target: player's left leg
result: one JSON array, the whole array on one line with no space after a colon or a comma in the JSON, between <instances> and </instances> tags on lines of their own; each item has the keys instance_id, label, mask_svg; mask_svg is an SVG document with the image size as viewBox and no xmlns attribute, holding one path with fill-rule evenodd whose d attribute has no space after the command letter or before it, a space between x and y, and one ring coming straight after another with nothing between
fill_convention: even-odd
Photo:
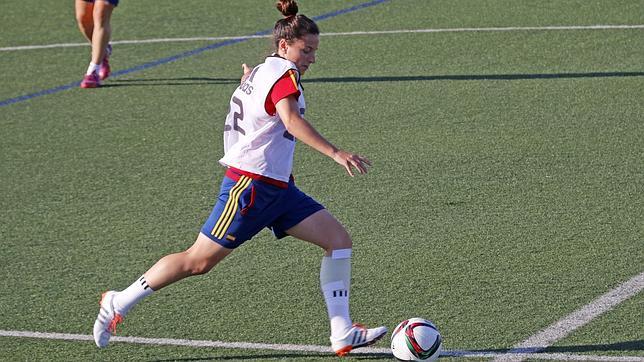
<instances>
[{"instance_id":1,"label":"player's left leg","mask_svg":"<svg viewBox=\"0 0 644 362\"><path fill-rule=\"evenodd\" d=\"M127 288L121 291L109 291L103 294L100 304L100 310L94 325L94 337L97 347L106 347L117 326L135 305L154 292L184 278L206 273L233 251L237 247L263 229L272 219L274 213L261 213L266 205L276 204L275 200L280 198L283 192L271 186L263 186L247 177L238 175L227 174L222 181L219 196L213 209L192 246L184 251L167 255L160 259L140 277ZM259 196L256 201L254 197L256 192ZM257 205L257 210L251 207Z\"/></svg>"},{"instance_id":2,"label":"player's left leg","mask_svg":"<svg viewBox=\"0 0 644 362\"><path fill-rule=\"evenodd\" d=\"M303 220L293 227L286 230L287 234L302 240L307 241L319 246L325 250L325 255L322 260L320 272L320 284L324 297L331 326L331 337L332 347L338 356L343 356L353 349L374 343L385 335L388 330L384 327L368 329L361 325L352 323L349 311L349 294L351 279L351 263L352 241L346 230L327 210L323 209L316 212Z\"/></svg>"},{"instance_id":3,"label":"player's left leg","mask_svg":"<svg viewBox=\"0 0 644 362\"><path fill-rule=\"evenodd\" d=\"M115 291L111 290L103 293L100 303L100 310L94 324L93 333L95 342L98 347L106 347L111 337L116 331L117 325L121 323L128 312L139 302L153 293L170 284L187 277L206 273L233 251L213 241L201 232L193 245L185 251L164 256L126 289L121 291Z\"/></svg>"}]
</instances>

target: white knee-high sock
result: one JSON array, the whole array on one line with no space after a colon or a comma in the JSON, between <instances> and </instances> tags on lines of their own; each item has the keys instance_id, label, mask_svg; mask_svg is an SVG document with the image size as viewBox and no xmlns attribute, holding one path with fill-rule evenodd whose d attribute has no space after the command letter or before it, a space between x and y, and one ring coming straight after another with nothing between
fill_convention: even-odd
<instances>
[{"instance_id":1,"label":"white knee-high sock","mask_svg":"<svg viewBox=\"0 0 644 362\"><path fill-rule=\"evenodd\" d=\"M351 278L351 253L352 249L340 249L332 251L332 255L323 257L321 265L320 276L320 283L326 304L331 327L331 338L339 338L345 335L348 330L352 327L352 323L349 312L349 294Z\"/></svg>"},{"instance_id":2,"label":"white knee-high sock","mask_svg":"<svg viewBox=\"0 0 644 362\"><path fill-rule=\"evenodd\" d=\"M129 312L129 310L141 300L154 292L154 291L147 283L143 275L141 277L126 289L116 294L113 301L117 312L124 316Z\"/></svg>"}]
</instances>

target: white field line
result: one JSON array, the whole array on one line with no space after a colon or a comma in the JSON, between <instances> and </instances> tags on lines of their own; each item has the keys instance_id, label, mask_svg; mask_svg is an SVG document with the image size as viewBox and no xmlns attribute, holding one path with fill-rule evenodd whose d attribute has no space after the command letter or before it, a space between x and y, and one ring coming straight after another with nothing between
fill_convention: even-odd
<instances>
[{"instance_id":1,"label":"white field line","mask_svg":"<svg viewBox=\"0 0 644 362\"><path fill-rule=\"evenodd\" d=\"M202 340L174 339L164 338L124 337L114 336L110 341L114 342L163 346L180 346L198 348L213 348L259 350L268 350L298 352L333 353L330 346L282 344L274 344L239 342L229 342ZM625 362L644 362L644 357L616 356L578 355L562 353L527 353L522 355L529 357L547 360ZM84 341L93 343L93 336L89 335L75 334L0 330L0 337L32 338L52 340ZM492 352L463 351L443 351L440 356L451 357L474 358L492 358L503 354L502 353ZM354 354L392 354L388 348L374 348L366 347L350 352Z\"/></svg>"},{"instance_id":2,"label":"white field line","mask_svg":"<svg viewBox=\"0 0 644 362\"><path fill-rule=\"evenodd\" d=\"M590 303L577 310L548 327L513 347L511 351L496 358L494 361L503 362L518 362L532 357L533 353L524 354L520 352L537 352L544 349L549 346L562 339L575 330L585 325L602 314L611 310L624 301L637 294L644 289L644 272L643 272L594 300Z\"/></svg>"},{"instance_id":3,"label":"white field line","mask_svg":"<svg viewBox=\"0 0 644 362\"><path fill-rule=\"evenodd\" d=\"M367 35L403 34L412 33L435 33L458 32L497 32L520 31L543 31L592 30L633 29L644 29L644 25L590 25L586 26L556 26L534 27L498 27L476 28L448 28L426 29L395 30L381 31L359 31L349 32L321 33L321 36L344 36ZM242 39L270 38L273 35L252 35L250 36L199 37L181 38L165 38L151 39L111 41L112 44L138 44L155 43L178 42L215 41ZM89 43L61 43L59 44L32 45L5 47L1 47L0 51L13 51L58 48L89 46Z\"/></svg>"}]
</instances>

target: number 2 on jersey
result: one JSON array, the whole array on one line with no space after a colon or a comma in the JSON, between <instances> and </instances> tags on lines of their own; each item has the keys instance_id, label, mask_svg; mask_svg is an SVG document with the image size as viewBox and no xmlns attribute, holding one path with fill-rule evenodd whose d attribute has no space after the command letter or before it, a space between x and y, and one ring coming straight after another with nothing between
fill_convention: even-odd
<instances>
[{"instance_id":1,"label":"number 2 on jersey","mask_svg":"<svg viewBox=\"0 0 644 362\"><path fill-rule=\"evenodd\" d=\"M239 112L234 112L233 115L233 126L231 127L230 125L226 124L224 127L224 132L229 131L232 129L239 132L243 135L245 135L245 131L238 125L238 121L239 121L243 120L244 114L243 109L243 105L242 101L238 98L234 96L232 98L232 102L236 104L239 108Z\"/></svg>"}]
</instances>

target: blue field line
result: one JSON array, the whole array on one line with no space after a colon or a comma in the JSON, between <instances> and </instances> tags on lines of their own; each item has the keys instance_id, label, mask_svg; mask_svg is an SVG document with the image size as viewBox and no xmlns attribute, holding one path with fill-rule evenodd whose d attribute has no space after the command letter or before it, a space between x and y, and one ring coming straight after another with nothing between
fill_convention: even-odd
<instances>
[{"instance_id":1,"label":"blue field line","mask_svg":"<svg viewBox=\"0 0 644 362\"><path fill-rule=\"evenodd\" d=\"M211 50L244 42L257 36L269 35L272 31L271 29L256 32L250 36L227 40L211 44L207 46L188 51L175 55L163 58L136 66L129 68L113 72L111 76L116 77L144 70L186 58ZM71 83L16 97L0 101L0 107L2 107L36 98L47 95L52 94L79 87L81 81L76 81ZM315 21L320 21L356 11L387 2L392 0L374 0L357 5L316 16L312 18Z\"/></svg>"},{"instance_id":2,"label":"blue field line","mask_svg":"<svg viewBox=\"0 0 644 362\"><path fill-rule=\"evenodd\" d=\"M348 8L339 10L325 14L313 17L312 20L317 21L325 20L326 19L352 12L373 6L381 4L392 0L374 0Z\"/></svg>"}]
</instances>

